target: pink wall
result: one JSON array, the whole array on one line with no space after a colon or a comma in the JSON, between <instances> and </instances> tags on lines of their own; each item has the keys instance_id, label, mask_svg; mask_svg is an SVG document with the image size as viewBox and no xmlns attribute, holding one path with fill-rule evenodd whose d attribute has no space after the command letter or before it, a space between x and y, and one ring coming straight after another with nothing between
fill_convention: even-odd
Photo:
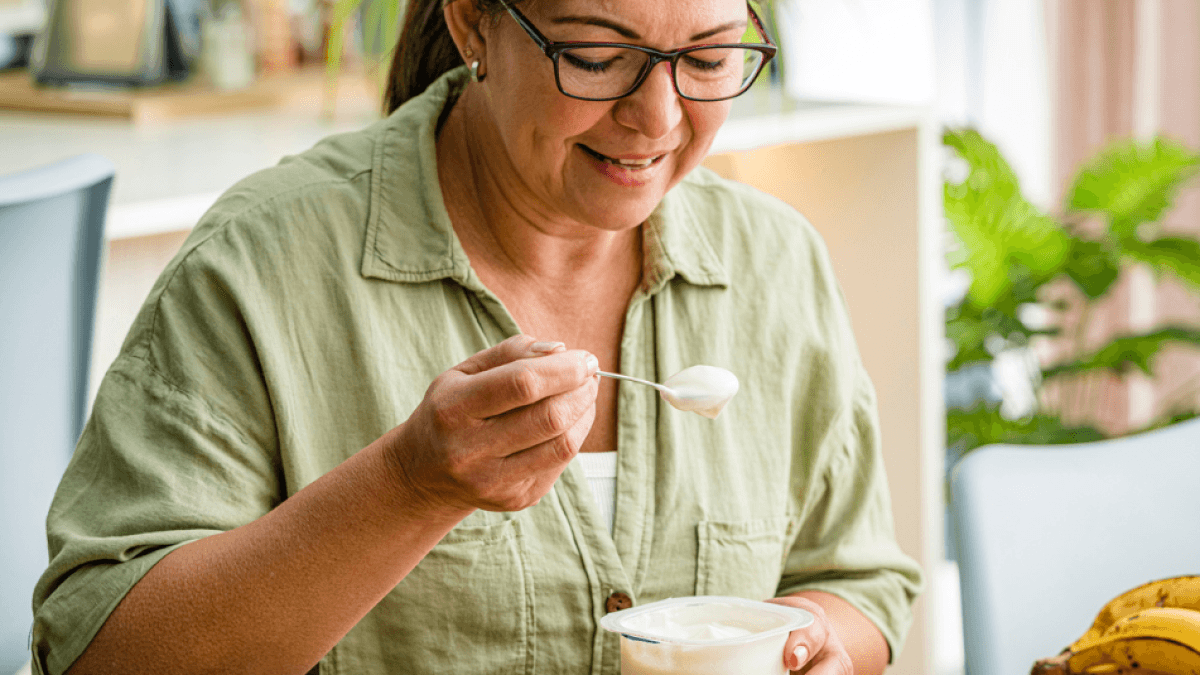
<instances>
[{"instance_id":1,"label":"pink wall","mask_svg":"<svg viewBox=\"0 0 1200 675\"><path fill-rule=\"evenodd\" d=\"M1053 132L1055 156L1053 172L1060 200L1079 165L1113 139L1133 135L1149 114L1159 132L1200 151L1200 3L1190 0L1047 0L1055 74ZM1173 347L1159 357L1150 382L1138 375L1122 378L1104 372L1064 380L1047 387L1045 404L1061 411L1066 422L1095 425L1113 435L1131 431L1158 417L1175 411L1200 409L1200 350ZM1072 307L1061 316L1066 337L1043 346L1042 353L1049 362L1064 360L1098 347L1114 335L1146 331L1165 324L1200 324L1200 296L1197 291L1169 278L1157 282L1138 272L1125 272L1114 289L1085 315L1080 305L1080 294L1069 283L1053 289L1047 299L1065 299ZM1168 231L1200 234L1200 188L1192 187L1183 193L1163 225ZM1157 33L1156 67L1139 68L1138 59L1155 47L1138 42ZM1141 26L1137 23L1156 12L1140 12L1138 2L1158 2L1156 26ZM1134 100L1137 91L1157 91L1157 100L1150 105ZM1143 73L1150 73L1156 81L1138 82Z\"/></svg>"}]
</instances>

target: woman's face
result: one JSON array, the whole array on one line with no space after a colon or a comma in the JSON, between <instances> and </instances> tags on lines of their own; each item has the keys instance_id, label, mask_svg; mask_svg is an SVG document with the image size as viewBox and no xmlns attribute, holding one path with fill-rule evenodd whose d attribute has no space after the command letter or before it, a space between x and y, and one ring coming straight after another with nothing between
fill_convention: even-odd
<instances>
[{"instance_id":1,"label":"woman's face","mask_svg":"<svg viewBox=\"0 0 1200 675\"><path fill-rule=\"evenodd\" d=\"M484 132L493 169L510 172L520 191L534 202L528 205L552 219L566 218L609 231L631 228L643 222L668 191L703 159L729 111L730 102L695 102L681 99L674 89L668 63L659 63L633 95L613 101L597 102L568 98L557 89L552 63L513 18L504 13L494 19L486 17L479 28L487 47L482 93L492 124ZM747 21L746 0L525 0L518 8L551 41L627 42L666 51L697 44L740 41ZM619 166L619 160L650 163L642 166Z\"/></svg>"}]
</instances>

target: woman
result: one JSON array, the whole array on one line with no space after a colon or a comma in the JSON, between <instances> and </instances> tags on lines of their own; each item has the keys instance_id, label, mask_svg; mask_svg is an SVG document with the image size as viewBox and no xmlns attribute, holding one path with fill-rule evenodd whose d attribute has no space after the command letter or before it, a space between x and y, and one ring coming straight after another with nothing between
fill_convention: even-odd
<instances>
[{"instance_id":1,"label":"woman","mask_svg":"<svg viewBox=\"0 0 1200 675\"><path fill-rule=\"evenodd\" d=\"M814 673L879 673L903 639L920 571L894 544L873 400L824 249L811 228L789 207L697 168L736 95L752 80L770 47L689 51L653 64L651 51L740 42L754 18L742 0L527 0L518 6L459 0L440 6L413 1L393 72L390 117L364 131L337 137L238 184L208 213L160 279L106 378L48 520L52 560L35 596L34 660L39 671L308 673L438 672L615 673L620 665L617 639L596 626L605 611L673 596L716 593L766 599L810 609L818 622L792 635L782 657L789 668ZM741 377L744 389L715 422L669 409L647 388L597 381L600 367L657 380L697 362L727 367ZM620 472L611 527L574 457L578 453L615 453ZM630 43L635 49L565 43Z\"/></svg>"}]
</instances>

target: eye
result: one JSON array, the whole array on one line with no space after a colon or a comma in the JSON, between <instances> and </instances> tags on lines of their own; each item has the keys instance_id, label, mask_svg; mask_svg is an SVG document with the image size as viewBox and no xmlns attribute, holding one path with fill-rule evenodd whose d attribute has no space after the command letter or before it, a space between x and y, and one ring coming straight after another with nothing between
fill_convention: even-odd
<instances>
[{"instance_id":1,"label":"eye","mask_svg":"<svg viewBox=\"0 0 1200 675\"><path fill-rule=\"evenodd\" d=\"M708 60L699 58L690 54L684 56L683 59L689 67L704 71L715 71L723 69L725 67L727 59L723 58L715 60Z\"/></svg>"},{"instance_id":2,"label":"eye","mask_svg":"<svg viewBox=\"0 0 1200 675\"><path fill-rule=\"evenodd\" d=\"M597 60L585 59L573 52L568 51L562 53L560 58L568 65L573 68L591 73L604 73L619 59L616 57L605 60Z\"/></svg>"}]
</instances>

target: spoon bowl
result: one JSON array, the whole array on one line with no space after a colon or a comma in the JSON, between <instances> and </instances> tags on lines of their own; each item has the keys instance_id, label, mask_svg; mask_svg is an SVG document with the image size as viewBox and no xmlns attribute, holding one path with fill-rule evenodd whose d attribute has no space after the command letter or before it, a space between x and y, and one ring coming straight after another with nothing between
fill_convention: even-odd
<instances>
[{"instance_id":1,"label":"spoon bowl","mask_svg":"<svg viewBox=\"0 0 1200 675\"><path fill-rule=\"evenodd\" d=\"M634 377L602 371L596 373L602 376L630 381L652 387L658 390L662 398L676 409L694 412L714 420L739 389L738 378L731 372L722 368L704 365L696 365L674 374L661 384Z\"/></svg>"}]
</instances>

